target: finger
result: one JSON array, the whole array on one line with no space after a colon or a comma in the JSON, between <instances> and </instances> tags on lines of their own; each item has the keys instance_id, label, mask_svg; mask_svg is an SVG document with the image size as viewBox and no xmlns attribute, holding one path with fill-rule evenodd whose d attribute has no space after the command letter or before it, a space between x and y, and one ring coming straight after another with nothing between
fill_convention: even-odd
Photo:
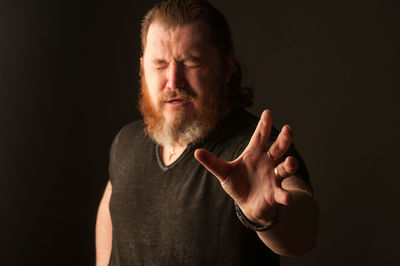
<instances>
[{"instance_id":1,"label":"finger","mask_svg":"<svg viewBox=\"0 0 400 266\"><path fill-rule=\"evenodd\" d=\"M213 174L217 177L220 182L224 181L230 170L230 165L226 162L222 160L221 160L212 153L204 149L197 149L194 154L194 157L205 167Z\"/></svg>"},{"instance_id":2,"label":"finger","mask_svg":"<svg viewBox=\"0 0 400 266\"><path fill-rule=\"evenodd\" d=\"M275 201L280 204L287 206L289 205L292 199L291 193L281 188L277 188L275 191Z\"/></svg>"},{"instance_id":3,"label":"finger","mask_svg":"<svg viewBox=\"0 0 400 266\"><path fill-rule=\"evenodd\" d=\"M298 161L293 157L290 156L286 158L285 161L276 166L276 168L274 169L276 177L280 179L283 179L287 177L291 176L297 171L298 165Z\"/></svg>"},{"instance_id":4,"label":"finger","mask_svg":"<svg viewBox=\"0 0 400 266\"><path fill-rule=\"evenodd\" d=\"M246 149L250 149L259 150L257 151L263 152L268 140L270 133L272 125L272 115L270 111L268 110L264 110L262 114L255 130Z\"/></svg>"},{"instance_id":5,"label":"finger","mask_svg":"<svg viewBox=\"0 0 400 266\"><path fill-rule=\"evenodd\" d=\"M269 149L269 152L273 158L278 159L282 157L286 152L290 146L292 141L292 135L291 128L287 125L285 125L282 129L278 137Z\"/></svg>"}]
</instances>

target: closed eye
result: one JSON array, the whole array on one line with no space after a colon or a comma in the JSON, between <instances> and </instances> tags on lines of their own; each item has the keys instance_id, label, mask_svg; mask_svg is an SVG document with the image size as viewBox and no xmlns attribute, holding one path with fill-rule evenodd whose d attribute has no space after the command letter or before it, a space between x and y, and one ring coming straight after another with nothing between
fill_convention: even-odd
<instances>
[{"instance_id":1,"label":"closed eye","mask_svg":"<svg viewBox=\"0 0 400 266\"><path fill-rule=\"evenodd\" d=\"M191 69L195 69L200 67L201 65L201 59L197 56L190 55L185 58L184 58L183 62L185 66L186 67Z\"/></svg>"},{"instance_id":2,"label":"closed eye","mask_svg":"<svg viewBox=\"0 0 400 266\"><path fill-rule=\"evenodd\" d=\"M163 64L161 65L157 65L156 64L155 69L163 69L167 67L167 64Z\"/></svg>"},{"instance_id":3,"label":"closed eye","mask_svg":"<svg viewBox=\"0 0 400 266\"><path fill-rule=\"evenodd\" d=\"M163 69L167 67L168 66L168 62L166 60L160 59L156 59L152 60L153 67L156 69Z\"/></svg>"},{"instance_id":4,"label":"closed eye","mask_svg":"<svg viewBox=\"0 0 400 266\"><path fill-rule=\"evenodd\" d=\"M191 69L195 69L200 67L202 65L200 63L194 64L196 63L189 63L184 65L186 66L186 67Z\"/></svg>"}]
</instances>

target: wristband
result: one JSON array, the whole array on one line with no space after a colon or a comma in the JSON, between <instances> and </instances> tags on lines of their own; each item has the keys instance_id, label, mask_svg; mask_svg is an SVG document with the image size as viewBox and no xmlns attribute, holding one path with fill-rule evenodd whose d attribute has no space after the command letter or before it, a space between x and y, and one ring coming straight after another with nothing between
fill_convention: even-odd
<instances>
[{"instance_id":1,"label":"wristband","mask_svg":"<svg viewBox=\"0 0 400 266\"><path fill-rule=\"evenodd\" d=\"M277 206L275 214L271 222L268 224L264 226L257 226L251 223L245 215L237 204L235 200L234 202L235 209L238 217L242 224L247 228L254 231L266 231L270 229L276 224L279 222L283 205L279 204Z\"/></svg>"}]
</instances>

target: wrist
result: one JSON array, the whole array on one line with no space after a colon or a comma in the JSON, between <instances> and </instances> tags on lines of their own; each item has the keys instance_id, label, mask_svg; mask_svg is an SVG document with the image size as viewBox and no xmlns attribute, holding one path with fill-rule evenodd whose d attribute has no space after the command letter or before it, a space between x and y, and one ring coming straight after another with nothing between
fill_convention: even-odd
<instances>
[{"instance_id":1,"label":"wrist","mask_svg":"<svg viewBox=\"0 0 400 266\"><path fill-rule=\"evenodd\" d=\"M279 222L281 215L281 211L283 207L283 205L279 204L276 206L275 212L271 220L271 221L266 224L262 224L258 222L254 222L249 219L240 208L236 202L234 200L234 202L236 213L239 219L244 226L251 230L256 231L266 231L272 228Z\"/></svg>"}]
</instances>

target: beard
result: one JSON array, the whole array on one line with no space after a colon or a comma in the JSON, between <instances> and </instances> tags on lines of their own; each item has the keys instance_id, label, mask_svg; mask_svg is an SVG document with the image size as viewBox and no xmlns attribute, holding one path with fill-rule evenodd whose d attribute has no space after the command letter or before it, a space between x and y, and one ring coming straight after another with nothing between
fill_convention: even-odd
<instances>
[{"instance_id":1,"label":"beard","mask_svg":"<svg viewBox=\"0 0 400 266\"><path fill-rule=\"evenodd\" d=\"M215 88L209 89L202 98L198 97L193 93L185 89L180 89L173 92L164 92L157 100L156 107L152 101L149 94L145 78L141 70L141 85L139 99L139 109L144 119L146 127L145 131L155 142L161 145L175 145L173 144L185 145L198 142L205 138L208 133L214 128L223 110L226 91L222 85L222 82L216 84ZM183 108L174 111L174 119L167 120L162 113L163 105L167 99L172 98L177 96L181 96L189 98L191 102L191 112L188 112L187 108Z\"/></svg>"}]
</instances>

